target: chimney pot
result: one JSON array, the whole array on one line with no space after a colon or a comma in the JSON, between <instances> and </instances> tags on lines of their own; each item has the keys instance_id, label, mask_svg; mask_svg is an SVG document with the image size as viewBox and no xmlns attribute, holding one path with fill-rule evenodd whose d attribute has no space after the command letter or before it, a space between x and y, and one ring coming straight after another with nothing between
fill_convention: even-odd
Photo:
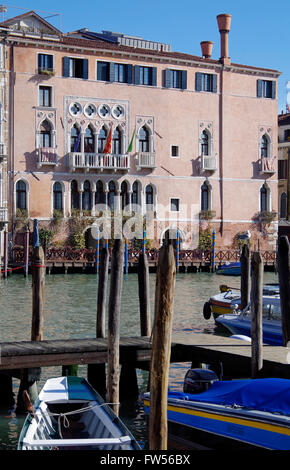
<instances>
[{"instance_id":1,"label":"chimney pot","mask_svg":"<svg viewBox=\"0 0 290 470\"><path fill-rule=\"evenodd\" d=\"M208 41L203 41L199 44L201 45L202 55L205 58L210 58L212 53L213 43L214 42Z\"/></svg>"},{"instance_id":2,"label":"chimney pot","mask_svg":"<svg viewBox=\"0 0 290 470\"><path fill-rule=\"evenodd\" d=\"M217 20L220 34L221 38L221 58L220 56L221 61L225 64L230 64L230 60L228 50L228 34L230 30L231 22L231 15L227 14L221 14L217 16Z\"/></svg>"}]
</instances>

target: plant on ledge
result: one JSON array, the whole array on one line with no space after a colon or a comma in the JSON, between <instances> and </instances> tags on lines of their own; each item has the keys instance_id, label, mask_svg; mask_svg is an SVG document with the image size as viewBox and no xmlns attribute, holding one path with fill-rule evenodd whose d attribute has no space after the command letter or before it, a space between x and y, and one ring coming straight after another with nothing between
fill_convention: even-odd
<instances>
[{"instance_id":1,"label":"plant on ledge","mask_svg":"<svg viewBox=\"0 0 290 470\"><path fill-rule=\"evenodd\" d=\"M254 217L254 220L256 220L267 225L271 224L276 218L277 216L277 212L273 211L260 211L262 212L258 212Z\"/></svg>"},{"instance_id":2,"label":"plant on ledge","mask_svg":"<svg viewBox=\"0 0 290 470\"><path fill-rule=\"evenodd\" d=\"M55 71L52 69L40 69L38 73L42 75L44 75L48 77L51 77L55 75Z\"/></svg>"},{"instance_id":3,"label":"plant on ledge","mask_svg":"<svg viewBox=\"0 0 290 470\"><path fill-rule=\"evenodd\" d=\"M208 209L209 210L201 210L199 214L200 221L201 220L210 220L214 218L216 214L216 212Z\"/></svg>"}]
</instances>

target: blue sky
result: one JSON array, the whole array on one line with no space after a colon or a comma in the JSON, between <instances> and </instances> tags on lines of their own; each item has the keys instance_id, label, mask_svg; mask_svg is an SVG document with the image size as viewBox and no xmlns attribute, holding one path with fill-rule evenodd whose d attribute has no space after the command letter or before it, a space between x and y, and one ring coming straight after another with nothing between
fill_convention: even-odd
<instances>
[{"instance_id":1,"label":"blue sky","mask_svg":"<svg viewBox=\"0 0 290 470\"><path fill-rule=\"evenodd\" d=\"M8 8L5 19L33 10L53 24L64 32L86 27L94 31L110 30L143 37L143 38L171 44L173 51L190 53L194 55L201 55L200 42L204 40L210 40L214 42L212 57L217 60L220 56L220 43L216 17L219 13L228 13L232 15L232 21L229 39L229 52L232 62L278 70L282 73L279 79L278 92L279 98L278 111L285 110L286 106L286 82L290 80L289 33L290 9L290 0L279 0L275 3L271 0L209 0L202 2L198 0L184 0L180 1L166 0L64 0L50 0L49 2L41 0L17 0L16 7L11 3L5 4ZM59 13L54 17L48 17L54 13Z\"/></svg>"}]
</instances>

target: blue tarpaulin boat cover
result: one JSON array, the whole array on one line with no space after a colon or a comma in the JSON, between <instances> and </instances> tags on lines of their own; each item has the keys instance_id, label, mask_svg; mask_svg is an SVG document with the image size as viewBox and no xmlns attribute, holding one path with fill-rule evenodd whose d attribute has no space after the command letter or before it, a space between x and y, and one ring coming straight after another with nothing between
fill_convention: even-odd
<instances>
[{"instance_id":1,"label":"blue tarpaulin boat cover","mask_svg":"<svg viewBox=\"0 0 290 470\"><path fill-rule=\"evenodd\" d=\"M275 413L279 413L285 415L290 415L290 380L284 379L268 378L270 379L252 379L246 380L218 381L214 382L209 390L199 394L191 394L179 392L169 392L168 399L173 398L198 402L225 405L236 405L251 409Z\"/></svg>"}]
</instances>

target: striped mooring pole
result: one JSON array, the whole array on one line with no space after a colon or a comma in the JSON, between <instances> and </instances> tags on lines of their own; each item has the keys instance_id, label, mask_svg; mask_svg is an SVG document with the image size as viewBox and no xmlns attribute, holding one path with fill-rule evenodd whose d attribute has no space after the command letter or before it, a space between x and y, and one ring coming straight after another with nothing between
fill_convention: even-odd
<instances>
[{"instance_id":1,"label":"striped mooring pole","mask_svg":"<svg viewBox=\"0 0 290 470\"><path fill-rule=\"evenodd\" d=\"M128 279L128 241L129 240L125 239L125 249L124 253L125 259L125 279Z\"/></svg>"},{"instance_id":2,"label":"striped mooring pole","mask_svg":"<svg viewBox=\"0 0 290 470\"><path fill-rule=\"evenodd\" d=\"M96 241L96 245L95 262L95 272L97 273L99 270L99 262L100 244L100 234L98 230L96 234L97 236Z\"/></svg>"},{"instance_id":3,"label":"striped mooring pole","mask_svg":"<svg viewBox=\"0 0 290 470\"><path fill-rule=\"evenodd\" d=\"M145 253L146 251L146 231L147 230L143 229L143 233L142 244L142 253Z\"/></svg>"},{"instance_id":4,"label":"striped mooring pole","mask_svg":"<svg viewBox=\"0 0 290 470\"><path fill-rule=\"evenodd\" d=\"M213 230L212 235L212 242L211 259L211 272L214 272L215 270L215 242L216 234L215 230Z\"/></svg>"},{"instance_id":5,"label":"striped mooring pole","mask_svg":"<svg viewBox=\"0 0 290 470\"><path fill-rule=\"evenodd\" d=\"M176 248L176 270L178 270L179 264L180 247L180 233L178 229L177 231Z\"/></svg>"},{"instance_id":6,"label":"striped mooring pole","mask_svg":"<svg viewBox=\"0 0 290 470\"><path fill-rule=\"evenodd\" d=\"M39 247L39 234L38 223L38 219L34 219L33 237L33 248L38 247Z\"/></svg>"}]
</instances>

